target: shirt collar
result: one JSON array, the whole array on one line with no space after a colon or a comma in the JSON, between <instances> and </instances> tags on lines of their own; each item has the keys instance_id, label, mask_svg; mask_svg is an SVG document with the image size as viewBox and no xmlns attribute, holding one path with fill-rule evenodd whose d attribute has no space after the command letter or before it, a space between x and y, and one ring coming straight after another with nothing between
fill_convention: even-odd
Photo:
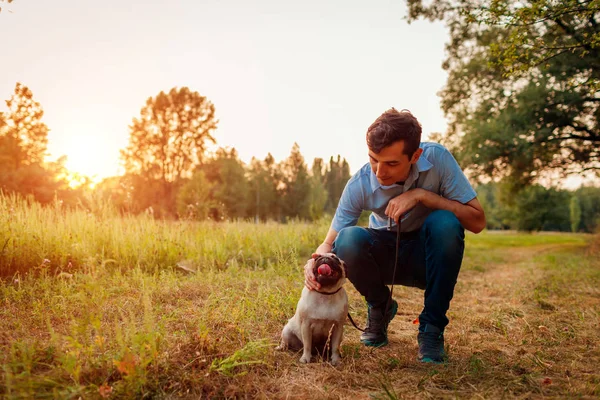
<instances>
[{"instance_id":1,"label":"shirt collar","mask_svg":"<svg viewBox=\"0 0 600 400\"><path fill-rule=\"evenodd\" d=\"M411 188L410 187L418 177L420 173L429 170L434 166L422 154L417 163L412 166L408 177L403 186ZM387 189L399 186L401 186L397 184L393 184L388 186L384 186L380 184L372 170L369 163L370 179L370 185L373 192L380 188Z\"/></svg>"}]
</instances>

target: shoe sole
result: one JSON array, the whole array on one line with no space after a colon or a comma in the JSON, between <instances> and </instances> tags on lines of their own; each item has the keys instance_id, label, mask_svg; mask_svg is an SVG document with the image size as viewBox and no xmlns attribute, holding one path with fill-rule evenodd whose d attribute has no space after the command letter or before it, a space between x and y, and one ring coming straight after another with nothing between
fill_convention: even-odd
<instances>
[{"instance_id":1,"label":"shoe sole","mask_svg":"<svg viewBox=\"0 0 600 400\"><path fill-rule=\"evenodd\" d=\"M438 364L444 364L444 361L442 360L435 360L431 358L427 357L423 357L425 358L420 358L417 360L423 363Z\"/></svg>"},{"instance_id":2,"label":"shoe sole","mask_svg":"<svg viewBox=\"0 0 600 400\"><path fill-rule=\"evenodd\" d=\"M383 342L379 342L363 341L361 339L361 343L368 347L372 347L377 348L385 346L388 344L388 340L386 338Z\"/></svg>"},{"instance_id":3,"label":"shoe sole","mask_svg":"<svg viewBox=\"0 0 600 400\"><path fill-rule=\"evenodd\" d=\"M387 333L384 341L380 342L373 342L368 340L364 340L366 341L361 340L361 343L369 347L374 347L376 348L385 346L389 343L387 339ZM397 312L398 308L398 306L397 302L392 302L391 304L391 308L392 314L390 319L388 323L388 325L395 316Z\"/></svg>"}]
</instances>

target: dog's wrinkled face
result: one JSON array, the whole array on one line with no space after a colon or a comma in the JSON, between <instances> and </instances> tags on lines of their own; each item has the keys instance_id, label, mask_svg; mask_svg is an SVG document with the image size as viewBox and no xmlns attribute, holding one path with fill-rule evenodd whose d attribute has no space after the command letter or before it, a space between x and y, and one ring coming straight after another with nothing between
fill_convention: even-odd
<instances>
[{"instance_id":1,"label":"dog's wrinkled face","mask_svg":"<svg viewBox=\"0 0 600 400\"><path fill-rule=\"evenodd\" d=\"M333 287L342 279L346 278L346 266L344 262L333 253L327 253L325 254L313 257L315 261L313 268L313 273L318 283L323 287Z\"/></svg>"}]
</instances>

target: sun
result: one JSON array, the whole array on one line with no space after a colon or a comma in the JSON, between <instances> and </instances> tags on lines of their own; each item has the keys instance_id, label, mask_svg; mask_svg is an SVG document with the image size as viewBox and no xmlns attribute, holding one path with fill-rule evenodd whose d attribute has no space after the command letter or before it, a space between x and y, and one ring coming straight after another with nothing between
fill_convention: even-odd
<instances>
[{"instance_id":1,"label":"sun","mask_svg":"<svg viewBox=\"0 0 600 400\"><path fill-rule=\"evenodd\" d=\"M57 154L66 156L65 167L68 171L67 179L71 187L76 187L86 183L86 179L91 182L92 186L98 183L103 179L112 176L120 175L119 156L119 151L112 145L101 138L97 137L82 137L71 138L67 143L63 142L59 149L55 149Z\"/></svg>"}]
</instances>

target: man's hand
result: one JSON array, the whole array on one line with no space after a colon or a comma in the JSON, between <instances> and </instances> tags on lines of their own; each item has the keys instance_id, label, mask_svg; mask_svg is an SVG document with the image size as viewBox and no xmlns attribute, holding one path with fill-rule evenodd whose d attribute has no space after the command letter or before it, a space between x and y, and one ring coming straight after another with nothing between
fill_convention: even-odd
<instances>
[{"instance_id":1,"label":"man's hand","mask_svg":"<svg viewBox=\"0 0 600 400\"><path fill-rule=\"evenodd\" d=\"M405 192L394 198L389 201L385 211L385 214L390 217L397 223L400 217L407 212L414 208L420 201L422 195L424 191L424 189L417 188L412 190Z\"/></svg>"},{"instance_id":2,"label":"man's hand","mask_svg":"<svg viewBox=\"0 0 600 400\"><path fill-rule=\"evenodd\" d=\"M327 236L325 240L316 250L312 255L310 260L308 260L304 267L305 282L305 286L310 290L316 290L320 289L320 285L315 279L313 271L314 264L315 260L318 256L322 254L329 253L332 251L332 245L338 233L330 227Z\"/></svg>"},{"instance_id":3,"label":"man's hand","mask_svg":"<svg viewBox=\"0 0 600 400\"><path fill-rule=\"evenodd\" d=\"M305 286L310 290L316 290L320 289L320 284L316 281L314 276L313 269L315 261L315 258L320 255L316 253L312 253L312 258L308 260L304 267L305 282Z\"/></svg>"}]
</instances>

